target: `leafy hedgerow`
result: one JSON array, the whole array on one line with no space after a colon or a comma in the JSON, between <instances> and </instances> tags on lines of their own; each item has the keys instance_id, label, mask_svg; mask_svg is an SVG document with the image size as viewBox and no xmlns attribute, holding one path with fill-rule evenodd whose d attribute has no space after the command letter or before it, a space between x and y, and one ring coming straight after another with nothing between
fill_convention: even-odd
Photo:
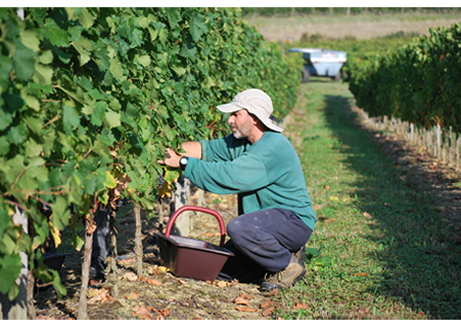
<instances>
[{"instance_id":1,"label":"leafy hedgerow","mask_svg":"<svg viewBox=\"0 0 461 327\"><path fill-rule=\"evenodd\" d=\"M351 73L350 82L350 89L357 101L357 105L374 117L383 116L399 118L403 121L411 122L417 127L428 128L437 124L444 128L451 126L458 134L461 130L461 101L459 97L461 81L460 76L461 55L459 50L461 46L461 24L452 24L450 28L430 28L430 36L421 36L410 43L386 54L374 56L363 62L361 67L357 66Z\"/></svg>"}]
</instances>

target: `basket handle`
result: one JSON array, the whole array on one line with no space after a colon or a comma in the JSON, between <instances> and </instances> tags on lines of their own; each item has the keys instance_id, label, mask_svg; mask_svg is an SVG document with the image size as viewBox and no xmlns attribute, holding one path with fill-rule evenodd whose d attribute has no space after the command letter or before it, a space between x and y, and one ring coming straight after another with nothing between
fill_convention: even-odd
<instances>
[{"instance_id":1,"label":"basket handle","mask_svg":"<svg viewBox=\"0 0 461 327\"><path fill-rule=\"evenodd\" d=\"M221 239L219 247L223 247L225 241L226 233L224 222L220 214L214 210L197 206L191 205L185 205L176 210L170 219L166 227L165 236L169 239L171 232L172 228L175 221L180 214L186 211L197 211L205 213L210 214L216 217L219 223L220 229Z\"/></svg>"}]
</instances>

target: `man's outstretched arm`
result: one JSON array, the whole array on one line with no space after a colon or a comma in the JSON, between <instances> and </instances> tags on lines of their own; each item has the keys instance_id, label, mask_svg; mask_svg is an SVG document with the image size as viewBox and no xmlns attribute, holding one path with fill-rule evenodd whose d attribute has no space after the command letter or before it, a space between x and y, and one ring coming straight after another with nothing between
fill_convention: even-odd
<instances>
[{"instance_id":1,"label":"man's outstretched arm","mask_svg":"<svg viewBox=\"0 0 461 327\"><path fill-rule=\"evenodd\" d=\"M168 147L165 152L166 152L166 156L165 160L159 160L156 162L175 168L179 168L179 161L182 156L186 156L188 157L202 159L202 148L200 143L195 141L188 141L183 143L182 144L182 149L186 152L182 152L179 154L172 149Z\"/></svg>"}]
</instances>

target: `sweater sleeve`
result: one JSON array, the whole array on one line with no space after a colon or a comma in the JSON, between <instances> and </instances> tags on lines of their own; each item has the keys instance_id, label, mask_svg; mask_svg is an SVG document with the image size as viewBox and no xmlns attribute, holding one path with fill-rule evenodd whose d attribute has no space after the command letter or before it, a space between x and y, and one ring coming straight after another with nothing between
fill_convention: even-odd
<instances>
[{"instance_id":1,"label":"sweater sleeve","mask_svg":"<svg viewBox=\"0 0 461 327\"><path fill-rule=\"evenodd\" d=\"M214 162L204 161L194 158L190 158L184 173L184 177L190 179L197 187L216 194L228 194L250 192L259 189L268 185L269 181L266 168L258 156L245 152L233 161L224 161Z\"/></svg>"},{"instance_id":2,"label":"sweater sleeve","mask_svg":"<svg viewBox=\"0 0 461 327\"><path fill-rule=\"evenodd\" d=\"M202 147L202 160L207 161L213 162L226 161L230 161L239 156L245 149L247 142L248 141L235 139L231 133L230 135L224 138L212 140L211 141L205 140L199 141Z\"/></svg>"}]
</instances>

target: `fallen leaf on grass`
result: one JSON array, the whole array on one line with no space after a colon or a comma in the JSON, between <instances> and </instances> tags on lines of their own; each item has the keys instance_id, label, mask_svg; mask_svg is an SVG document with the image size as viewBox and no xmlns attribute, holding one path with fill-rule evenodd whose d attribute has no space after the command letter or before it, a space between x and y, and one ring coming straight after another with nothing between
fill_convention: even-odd
<instances>
[{"instance_id":1,"label":"fallen leaf on grass","mask_svg":"<svg viewBox=\"0 0 461 327\"><path fill-rule=\"evenodd\" d=\"M100 289L92 289L88 290L87 296L89 299L87 303L89 304L93 304L97 302L106 303L111 302L114 298L109 294L109 290L104 288Z\"/></svg>"},{"instance_id":2,"label":"fallen leaf on grass","mask_svg":"<svg viewBox=\"0 0 461 327\"><path fill-rule=\"evenodd\" d=\"M279 289L277 288L273 289L268 295L269 296L274 296L278 294L279 293Z\"/></svg>"},{"instance_id":3,"label":"fallen leaf on grass","mask_svg":"<svg viewBox=\"0 0 461 327\"><path fill-rule=\"evenodd\" d=\"M247 294L248 293L243 292L242 293L238 295L238 297L242 297L243 299L250 300L255 298L255 296Z\"/></svg>"},{"instance_id":4,"label":"fallen leaf on grass","mask_svg":"<svg viewBox=\"0 0 461 327\"><path fill-rule=\"evenodd\" d=\"M230 287L239 283L238 280L234 279L235 280L231 282L227 281L219 280L215 280L212 284L221 288L228 287ZM210 281L209 283L211 283Z\"/></svg>"},{"instance_id":5,"label":"fallen leaf on grass","mask_svg":"<svg viewBox=\"0 0 461 327\"><path fill-rule=\"evenodd\" d=\"M142 276L137 279L137 280L142 282L157 286L161 286L163 284L155 279L151 278L150 278L143 276Z\"/></svg>"},{"instance_id":6,"label":"fallen leaf on grass","mask_svg":"<svg viewBox=\"0 0 461 327\"><path fill-rule=\"evenodd\" d=\"M125 295L126 298L130 300L135 300L139 299L140 295L138 292L134 291L132 291L129 295Z\"/></svg>"},{"instance_id":7,"label":"fallen leaf on grass","mask_svg":"<svg viewBox=\"0 0 461 327\"><path fill-rule=\"evenodd\" d=\"M137 317L142 320L153 320L154 318L149 310L149 309L144 306L137 306L132 309L132 315L133 317Z\"/></svg>"},{"instance_id":8,"label":"fallen leaf on grass","mask_svg":"<svg viewBox=\"0 0 461 327\"><path fill-rule=\"evenodd\" d=\"M126 272L124 275L119 277L120 280L125 279L129 280L130 281L136 281L138 277L137 276L134 272Z\"/></svg>"},{"instance_id":9,"label":"fallen leaf on grass","mask_svg":"<svg viewBox=\"0 0 461 327\"><path fill-rule=\"evenodd\" d=\"M372 218L371 214L370 214L366 212L364 212L363 215L366 219L371 219Z\"/></svg>"},{"instance_id":10,"label":"fallen leaf on grass","mask_svg":"<svg viewBox=\"0 0 461 327\"><path fill-rule=\"evenodd\" d=\"M267 300L263 301L260 305L261 310L262 309L266 309L270 307L270 306L274 306L278 307L279 306L278 304L274 302L269 300Z\"/></svg>"},{"instance_id":11,"label":"fallen leaf on grass","mask_svg":"<svg viewBox=\"0 0 461 327\"><path fill-rule=\"evenodd\" d=\"M245 299L240 296L236 297L233 301L237 305L247 305L249 304L248 300Z\"/></svg>"},{"instance_id":12,"label":"fallen leaf on grass","mask_svg":"<svg viewBox=\"0 0 461 327\"><path fill-rule=\"evenodd\" d=\"M368 276L368 274L366 273L358 273L354 274L354 276Z\"/></svg>"},{"instance_id":13,"label":"fallen leaf on grass","mask_svg":"<svg viewBox=\"0 0 461 327\"><path fill-rule=\"evenodd\" d=\"M161 266L157 266L151 267L151 265L148 269L148 274L157 276L158 275L165 274L169 269L167 267Z\"/></svg>"},{"instance_id":14,"label":"fallen leaf on grass","mask_svg":"<svg viewBox=\"0 0 461 327\"><path fill-rule=\"evenodd\" d=\"M129 258L125 259L117 260L118 265L119 264L123 264L128 265L133 263L134 261L135 263L135 258Z\"/></svg>"},{"instance_id":15,"label":"fallen leaf on grass","mask_svg":"<svg viewBox=\"0 0 461 327\"><path fill-rule=\"evenodd\" d=\"M325 185L323 185L323 188L328 190L329 189L332 187Z\"/></svg>"},{"instance_id":16,"label":"fallen leaf on grass","mask_svg":"<svg viewBox=\"0 0 461 327\"><path fill-rule=\"evenodd\" d=\"M160 309L162 310L158 311L161 316L166 317L170 315L169 308L163 308L165 309Z\"/></svg>"},{"instance_id":17,"label":"fallen leaf on grass","mask_svg":"<svg viewBox=\"0 0 461 327\"><path fill-rule=\"evenodd\" d=\"M309 305L307 304L296 302L293 306L293 308L294 310L307 309L309 308Z\"/></svg>"},{"instance_id":18,"label":"fallen leaf on grass","mask_svg":"<svg viewBox=\"0 0 461 327\"><path fill-rule=\"evenodd\" d=\"M270 307L262 311L260 315L263 317L265 317L269 316L273 314L276 308L277 307L271 306L273 307Z\"/></svg>"},{"instance_id":19,"label":"fallen leaf on grass","mask_svg":"<svg viewBox=\"0 0 461 327\"><path fill-rule=\"evenodd\" d=\"M166 308L159 310L154 307L150 305L146 306L137 306L132 309L132 315L133 317L137 317L142 320L154 320L152 319L163 320L165 316L166 317L170 315L169 308ZM156 313L158 317L155 317L150 313Z\"/></svg>"},{"instance_id":20,"label":"fallen leaf on grass","mask_svg":"<svg viewBox=\"0 0 461 327\"><path fill-rule=\"evenodd\" d=\"M238 311L243 312L254 312L258 311L258 309L249 307L247 306L237 306L234 308Z\"/></svg>"}]
</instances>

